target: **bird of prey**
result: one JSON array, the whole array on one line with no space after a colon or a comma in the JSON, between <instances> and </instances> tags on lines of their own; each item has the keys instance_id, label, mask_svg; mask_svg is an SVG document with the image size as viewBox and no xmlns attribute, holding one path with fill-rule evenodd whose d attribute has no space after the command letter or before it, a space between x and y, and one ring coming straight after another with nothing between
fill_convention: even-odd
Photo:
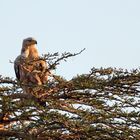
<instances>
[{"instance_id":1,"label":"bird of prey","mask_svg":"<svg viewBox=\"0 0 140 140\"><path fill-rule=\"evenodd\" d=\"M40 90L35 90L38 88L34 88L40 85L46 84L48 80L48 76L47 65L46 61L40 59L37 48L36 47L37 42L34 38L30 37L25 39L24 39L22 44L21 53L15 60L14 62L14 66L15 72L17 79L21 84L21 86L23 90L26 94L31 94L39 98L40 94L41 94Z\"/></svg>"}]
</instances>

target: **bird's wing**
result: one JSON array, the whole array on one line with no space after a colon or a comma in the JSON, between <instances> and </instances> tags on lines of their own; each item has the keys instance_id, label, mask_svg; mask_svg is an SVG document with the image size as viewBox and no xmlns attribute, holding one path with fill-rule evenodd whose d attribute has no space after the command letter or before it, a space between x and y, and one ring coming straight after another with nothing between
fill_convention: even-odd
<instances>
[{"instance_id":1,"label":"bird's wing","mask_svg":"<svg viewBox=\"0 0 140 140\"><path fill-rule=\"evenodd\" d=\"M17 79L20 80L20 56L19 56L15 59L14 64L14 68L16 76Z\"/></svg>"},{"instance_id":2,"label":"bird's wing","mask_svg":"<svg viewBox=\"0 0 140 140\"><path fill-rule=\"evenodd\" d=\"M14 66L16 77L20 82L24 82L23 81L25 82L26 81L28 77L27 78L28 73L32 70L28 69L30 68L28 65L28 63L27 65L25 61L27 61L21 57L23 56L19 55L15 60L14 62Z\"/></svg>"}]
</instances>

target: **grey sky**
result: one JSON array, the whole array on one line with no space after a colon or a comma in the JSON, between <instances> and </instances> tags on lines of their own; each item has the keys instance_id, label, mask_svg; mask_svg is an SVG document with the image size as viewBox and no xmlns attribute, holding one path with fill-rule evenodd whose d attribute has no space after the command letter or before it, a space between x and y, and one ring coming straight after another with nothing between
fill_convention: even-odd
<instances>
[{"instance_id":1,"label":"grey sky","mask_svg":"<svg viewBox=\"0 0 140 140\"><path fill-rule=\"evenodd\" d=\"M131 69L139 67L140 38L140 0L37 0L26 0L22 1L16 0L0 0L0 46L1 50L0 61L0 75L14 77L13 64L9 64L9 60L14 60L16 56L20 53L20 50L23 38L31 36L35 37L38 41L38 47L40 54L44 54L48 52L52 53L57 52L61 53L64 52L70 52L74 53L79 51L84 48L86 48L85 52L78 56L70 59L66 62L61 63L56 73L61 75L67 78L71 78L77 74L88 73L92 67L119 67Z\"/></svg>"}]
</instances>

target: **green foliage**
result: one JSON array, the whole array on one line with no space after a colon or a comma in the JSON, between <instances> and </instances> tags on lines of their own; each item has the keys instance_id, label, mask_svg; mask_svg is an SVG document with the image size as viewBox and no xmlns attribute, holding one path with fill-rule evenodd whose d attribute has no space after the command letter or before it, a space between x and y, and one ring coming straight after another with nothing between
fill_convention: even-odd
<instances>
[{"instance_id":1,"label":"green foliage","mask_svg":"<svg viewBox=\"0 0 140 140\"><path fill-rule=\"evenodd\" d=\"M140 71L138 70L129 71L120 69L110 68L101 68L99 69L93 68L89 74L79 75L68 81L62 77L53 75L53 78L49 81L47 85L43 85L42 87L46 94L41 96L40 99L46 102L46 107L42 107L34 97L23 93L22 89L20 89L20 84L14 80L7 78L0 77L0 122L4 124L4 129L0 129L0 136L5 139L11 138L12 139L26 139L34 140L32 139L43 140L103 140L139 140L140 136L140 102L140 90L139 86L140 76ZM53 62L50 62L50 68L55 68L59 61L64 59L60 59L58 60L55 55L55 59ZM54 59L51 55L51 61ZM65 58L66 54L61 57Z\"/></svg>"}]
</instances>

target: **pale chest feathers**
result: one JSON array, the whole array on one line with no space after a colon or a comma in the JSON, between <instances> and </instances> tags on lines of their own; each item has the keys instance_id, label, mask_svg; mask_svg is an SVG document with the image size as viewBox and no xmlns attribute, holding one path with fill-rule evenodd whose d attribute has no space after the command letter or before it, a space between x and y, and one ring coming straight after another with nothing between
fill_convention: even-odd
<instances>
[{"instance_id":1,"label":"pale chest feathers","mask_svg":"<svg viewBox=\"0 0 140 140\"><path fill-rule=\"evenodd\" d=\"M28 58L31 59L35 59L39 58L39 55L37 50L35 46L33 45L34 46L30 46L29 49L29 53Z\"/></svg>"}]
</instances>

